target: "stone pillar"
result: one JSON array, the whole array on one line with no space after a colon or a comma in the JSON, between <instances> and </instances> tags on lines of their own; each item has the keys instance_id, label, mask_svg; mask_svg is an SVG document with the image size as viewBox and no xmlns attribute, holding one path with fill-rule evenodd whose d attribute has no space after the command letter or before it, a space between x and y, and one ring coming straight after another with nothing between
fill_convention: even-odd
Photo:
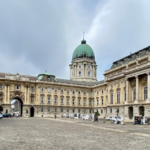
<instances>
[{"instance_id":1,"label":"stone pillar","mask_svg":"<svg viewBox=\"0 0 150 150\"><path fill-rule=\"evenodd\" d=\"M127 104L129 99L129 81L126 77L126 99L125 104Z\"/></svg>"},{"instance_id":2,"label":"stone pillar","mask_svg":"<svg viewBox=\"0 0 150 150\"><path fill-rule=\"evenodd\" d=\"M139 95L138 97L139 93L139 78L140 77L136 76L136 101L140 100L139 99Z\"/></svg>"},{"instance_id":3,"label":"stone pillar","mask_svg":"<svg viewBox=\"0 0 150 150\"><path fill-rule=\"evenodd\" d=\"M147 81L148 93L148 100L150 100L150 72L148 73L147 74L148 77Z\"/></svg>"},{"instance_id":4,"label":"stone pillar","mask_svg":"<svg viewBox=\"0 0 150 150\"><path fill-rule=\"evenodd\" d=\"M10 86L8 84L8 104L10 101Z\"/></svg>"}]
</instances>

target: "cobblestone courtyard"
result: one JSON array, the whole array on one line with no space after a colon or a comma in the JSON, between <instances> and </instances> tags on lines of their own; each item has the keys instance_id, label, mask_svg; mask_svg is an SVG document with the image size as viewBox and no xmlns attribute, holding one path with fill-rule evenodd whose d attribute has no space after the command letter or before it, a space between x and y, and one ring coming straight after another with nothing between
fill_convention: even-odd
<instances>
[{"instance_id":1,"label":"cobblestone courtyard","mask_svg":"<svg viewBox=\"0 0 150 150\"><path fill-rule=\"evenodd\" d=\"M122 125L110 124L110 122L105 123L99 122L94 122L78 120L64 119L42 118L4 118L0 120L0 150L62 150L60 149L71 150L89 149L98 150L100 149L103 150L150 150L150 125L132 125L130 124L126 125Z\"/></svg>"}]
</instances>

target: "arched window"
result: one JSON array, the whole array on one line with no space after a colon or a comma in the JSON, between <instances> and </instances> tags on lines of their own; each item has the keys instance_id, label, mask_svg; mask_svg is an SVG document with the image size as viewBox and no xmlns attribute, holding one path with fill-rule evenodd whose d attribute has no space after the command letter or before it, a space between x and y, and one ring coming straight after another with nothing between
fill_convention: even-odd
<instances>
[{"instance_id":1,"label":"arched window","mask_svg":"<svg viewBox=\"0 0 150 150\"><path fill-rule=\"evenodd\" d=\"M148 99L147 98L147 86L145 86L144 89L144 100Z\"/></svg>"},{"instance_id":2,"label":"arched window","mask_svg":"<svg viewBox=\"0 0 150 150\"><path fill-rule=\"evenodd\" d=\"M79 76L81 76L81 71L79 71Z\"/></svg>"},{"instance_id":3,"label":"arched window","mask_svg":"<svg viewBox=\"0 0 150 150\"><path fill-rule=\"evenodd\" d=\"M136 99L136 88L134 88L133 91L133 101L137 100Z\"/></svg>"}]
</instances>

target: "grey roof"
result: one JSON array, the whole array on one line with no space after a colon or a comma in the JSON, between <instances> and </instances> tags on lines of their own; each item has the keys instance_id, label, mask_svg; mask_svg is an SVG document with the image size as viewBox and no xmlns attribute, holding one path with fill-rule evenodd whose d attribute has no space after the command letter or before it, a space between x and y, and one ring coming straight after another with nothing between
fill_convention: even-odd
<instances>
[{"instance_id":1,"label":"grey roof","mask_svg":"<svg viewBox=\"0 0 150 150\"><path fill-rule=\"evenodd\" d=\"M150 52L150 46L147 47L142 49L138 51L123 58L114 62L113 63L110 69L112 69L122 65L122 64L126 64L126 63L134 60L139 57L142 57L149 54Z\"/></svg>"},{"instance_id":2,"label":"grey roof","mask_svg":"<svg viewBox=\"0 0 150 150\"><path fill-rule=\"evenodd\" d=\"M57 77L57 82L70 84L81 85L88 86L92 86L104 83L104 80L96 82L92 82L78 81L70 80L62 79L58 79Z\"/></svg>"}]
</instances>

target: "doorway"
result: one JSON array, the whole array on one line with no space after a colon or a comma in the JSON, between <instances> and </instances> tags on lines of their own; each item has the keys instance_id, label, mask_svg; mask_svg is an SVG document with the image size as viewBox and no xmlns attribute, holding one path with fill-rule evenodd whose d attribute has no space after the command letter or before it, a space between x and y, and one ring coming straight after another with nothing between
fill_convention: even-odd
<instances>
[{"instance_id":1,"label":"doorway","mask_svg":"<svg viewBox=\"0 0 150 150\"><path fill-rule=\"evenodd\" d=\"M130 107L128 108L129 112L129 119L132 119L133 117L133 107Z\"/></svg>"},{"instance_id":2,"label":"doorway","mask_svg":"<svg viewBox=\"0 0 150 150\"><path fill-rule=\"evenodd\" d=\"M34 117L34 108L32 106L30 109L30 117Z\"/></svg>"},{"instance_id":3,"label":"doorway","mask_svg":"<svg viewBox=\"0 0 150 150\"><path fill-rule=\"evenodd\" d=\"M144 108L145 107L141 106L139 108L139 113L140 115L144 116Z\"/></svg>"}]
</instances>

